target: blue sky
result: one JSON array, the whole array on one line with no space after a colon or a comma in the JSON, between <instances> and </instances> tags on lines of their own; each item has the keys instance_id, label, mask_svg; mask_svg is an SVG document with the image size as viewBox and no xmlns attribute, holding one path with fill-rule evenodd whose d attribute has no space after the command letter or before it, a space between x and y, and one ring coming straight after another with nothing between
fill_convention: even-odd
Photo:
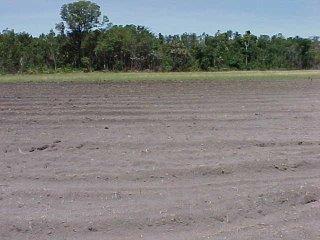
<instances>
[{"instance_id":1,"label":"blue sky","mask_svg":"<svg viewBox=\"0 0 320 240\"><path fill-rule=\"evenodd\" d=\"M320 35L320 0L96 0L95 2L99 4L102 8L103 13L109 17L114 24L137 24L146 26L156 33L161 32L165 34L192 32L200 33L204 32L212 34L218 30L225 31L229 29L243 33L247 30L251 30L255 34L270 34L282 33L286 36L295 36L297 35L305 37ZM59 22L59 12L61 5L73 1L63 0L0 0L0 31L7 28L19 31L26 31L34 35L47 32L54 27L55 23Z\"/></svg>"}]
</instances>

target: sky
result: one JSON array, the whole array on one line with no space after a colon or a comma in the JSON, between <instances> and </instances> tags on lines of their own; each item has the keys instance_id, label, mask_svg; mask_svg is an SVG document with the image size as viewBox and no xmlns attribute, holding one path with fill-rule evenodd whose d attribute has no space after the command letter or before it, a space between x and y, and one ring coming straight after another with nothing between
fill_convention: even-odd
<instances>
[{"instance_id":1,"label":"sky","mask_svg":"<svg viewBox=\"0 0 320 240\"><path fill-rule=\"evenodd\" d=\"M103 14L108 16L111 22L118 25L133 24L146 26L155 33L171 34L192 33L203 33L214 34L219 30L224 31L231 30L243 33L248 30L257 35L264 34L272 35L281 33L288 37L293 36L309 37L313 36L320 35L320 0L97 0L93 1L100 5ZM59 12L62 5L74 1L62 0L0 0L0 31L7 29L13 29L17 32L25 31L35 36L44 33L48 33L50 29L54 29L55 23L60 22Z\"/></svg>"}]
</instances>

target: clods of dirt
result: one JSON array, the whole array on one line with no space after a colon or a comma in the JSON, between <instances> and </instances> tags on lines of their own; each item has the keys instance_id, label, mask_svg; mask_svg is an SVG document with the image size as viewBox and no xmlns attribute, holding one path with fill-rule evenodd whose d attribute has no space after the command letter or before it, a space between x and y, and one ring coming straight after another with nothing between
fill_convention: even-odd
<instances>
[{"instance_id":1,"label":"clods of dirt","mask_svg":"<svg viewBox=\"0 0 320 240\"><path fill-rule=\"evenodd\" d=\"M56 144L58 144L62 142L63 141L57 140L56 140L51 144L46 144L41 146L35 147L31 147L29 150L30 153L32 153L36 151L42 151L46 150L50 148L52 148L52 149L56 147Z\"/></svg>"}]
</instances>

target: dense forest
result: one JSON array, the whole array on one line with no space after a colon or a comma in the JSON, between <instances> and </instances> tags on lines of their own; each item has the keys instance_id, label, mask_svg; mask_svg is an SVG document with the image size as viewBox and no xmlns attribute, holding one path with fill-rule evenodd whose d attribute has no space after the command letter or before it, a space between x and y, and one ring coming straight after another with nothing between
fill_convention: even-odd
<instances>
[{"instance_id":1,"label":"dense forest","mask_svg":"<svg viewBox=\"0 0 320 240\"><path fill-rule=\"evenodd\" d=\"M293 37L287 38L280 34L272 36L263 35L255 36L249 31L243 34L231 31L225 32L218 31L215 35L201 34L203 35L191 34L173 35L165 36L161 34L156 35L145 27L132 25L123 26L111 24L106 16L102 16L100 8L96 3L81 0L76 2L63 5L60 13L62 22L57 24L55 29L46 34L35 37L27 33L17 33L13 30L4 30L0 35L0 73L11 73L64 72L77 70L92 71L98 70L111 71L207 71L240 70L297 69L315 69L320 67L320 41L318 37L309 38Z\"/></svg>"}]
</instances>

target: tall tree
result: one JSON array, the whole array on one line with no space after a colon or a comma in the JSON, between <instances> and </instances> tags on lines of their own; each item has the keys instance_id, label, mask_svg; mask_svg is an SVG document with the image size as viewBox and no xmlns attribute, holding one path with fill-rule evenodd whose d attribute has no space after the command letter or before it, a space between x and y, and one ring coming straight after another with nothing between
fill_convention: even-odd
<instances>
[{"instance_id":1,"label":"tall tree","mask_svg":"<svg viewBox=\"0 0 320 240\"><path fill-rule=\"evenodd\" d=\"M82 51L81 52L82 43L87 33L88 33L93 29L104 24L108 23L108 18L106 17L101 18L101 13L100 6L90 1L85 0L81 0L76 2L63 5L60 14L62 19L66 24L69 30L68 34L69 34L73 41L76 53L75 58L76 56L75 64L79 67L81 63ZM60 31L65 24L58 24Z\"/></svg>"}]
</instances>

